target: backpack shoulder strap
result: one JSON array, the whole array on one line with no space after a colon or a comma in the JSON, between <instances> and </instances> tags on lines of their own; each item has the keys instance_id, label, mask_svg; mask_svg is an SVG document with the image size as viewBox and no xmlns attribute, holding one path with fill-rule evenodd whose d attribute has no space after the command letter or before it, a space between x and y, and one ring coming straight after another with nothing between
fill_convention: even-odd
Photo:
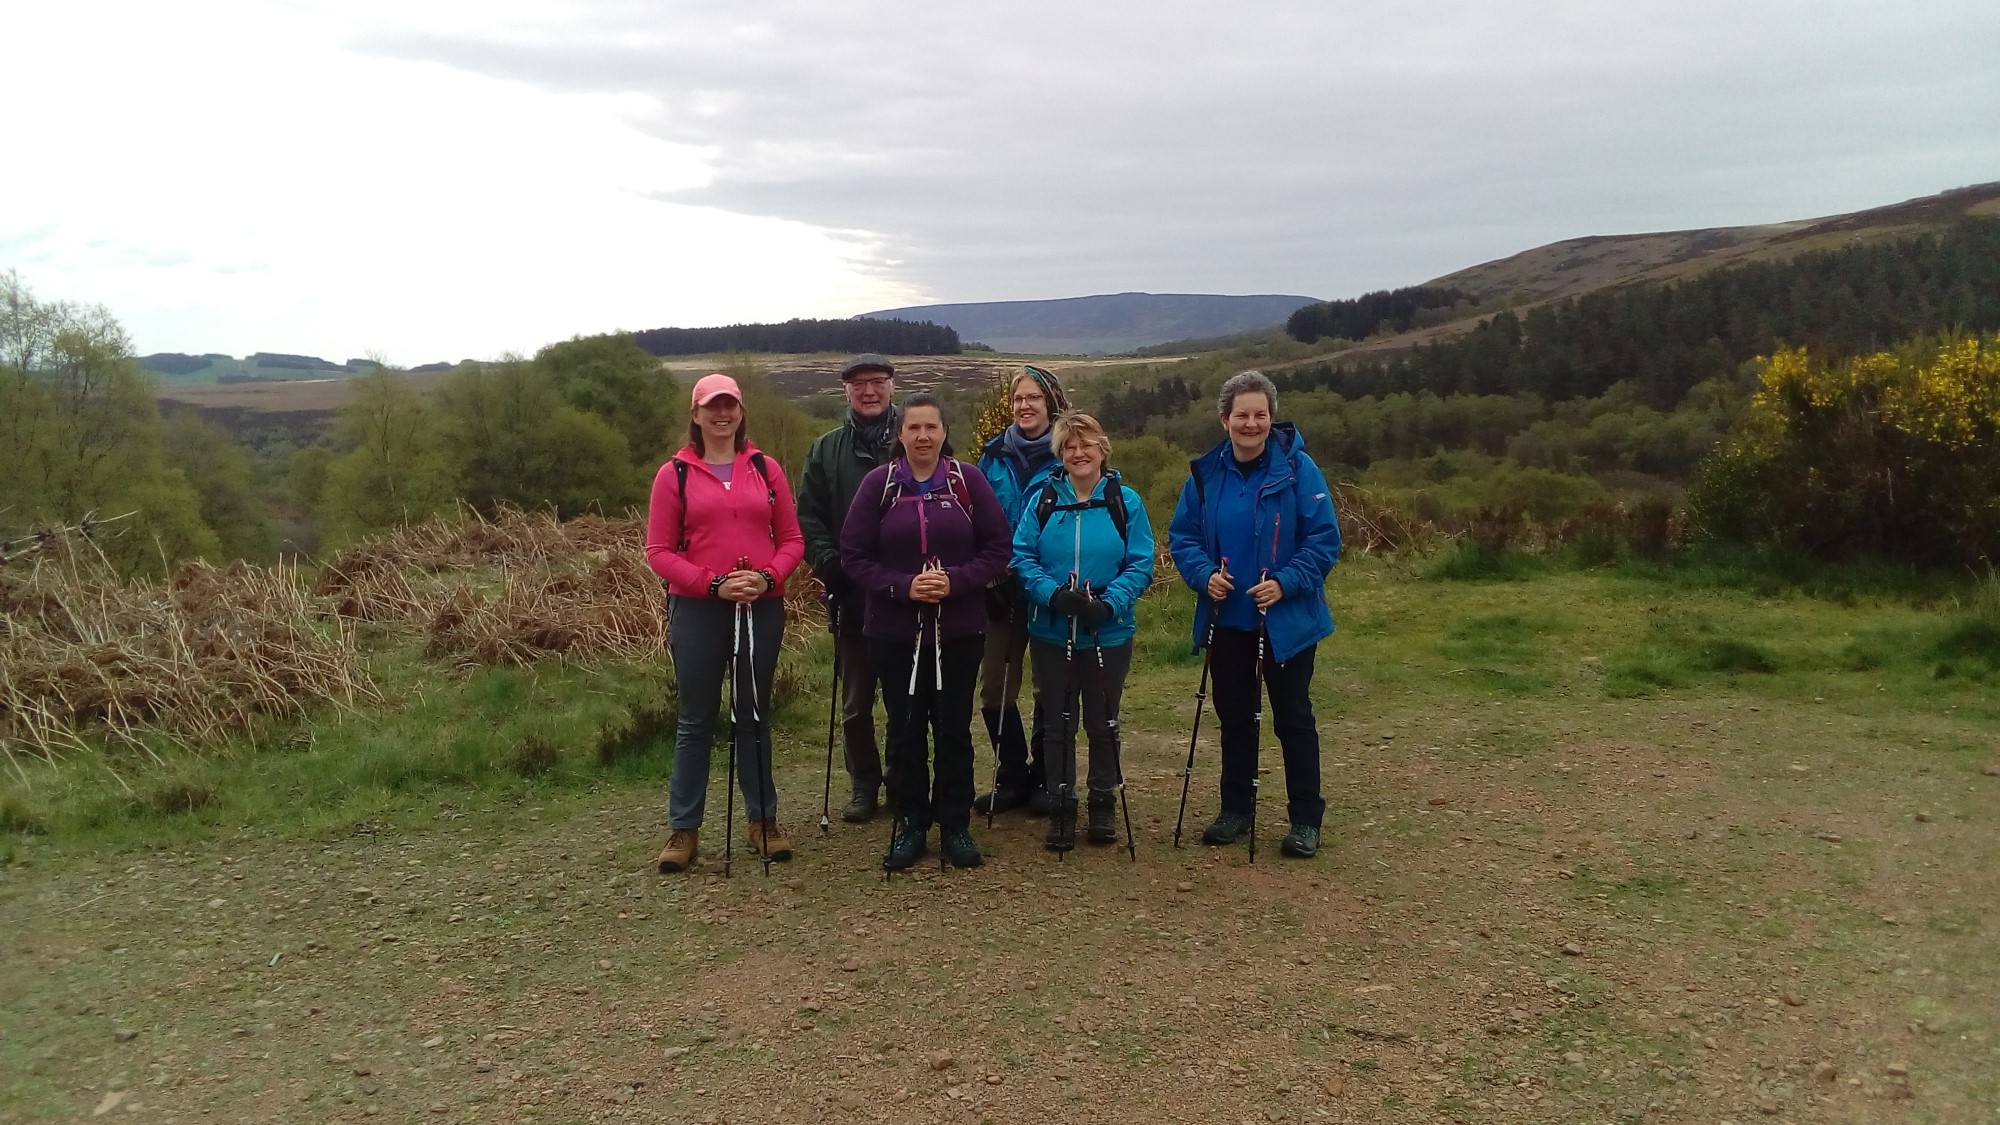
<instances>
[{"instance_id":1,"label":"backpack shoulder strap","mask_svg":"<svg viewBox=\"0 0 2000 1125\"><path fill-rule=\"evenodd\" d=\"M948 483L962 510L970 517L972 501L971 492L966 479L963 462L951 457L951 466L948 472Z\"/></svg>"},{"instance_id":2,"label":"backpack shoulder strap","mask_svg":"<svg viewBox=\"0 0 2000 1125\"><path fill-rule=\"evenodd\" d=\"M687 486L689 467L685 461L675 457L672 461L677 481L677 494L681 510L680 523L680 533L676 551L684 555L689 547L687 528Z\"/></svg>"},{"instance_id":3,"label":"backpack shoulder strap","mask_svg":"<svg viewBox=\"0 0 2000 1125\"><path fill-rule=\"evenodd\" d=\"M1129 515L1125 500L1122 479L1114 469L1108 474L1104 486L1106 506L1122 542L1129 543Z\"/></svg>"},{"instance_id":4,"label":"backpack shoulder strap","mask_svg":"<svg viewBox=\"0 0 2000 1125\"><path fill-rule=\"evenodd\" d=\"M878 500L878 513L886 513L901 496L901 488L892 467L886 475Z\"/></svg>"},{"instance_id":5,"label":"backpack shoulder strap","mask_svg":"<svg viewBox=\"0 0 2000 1125\"><path fill-rule=\"evenodd\" d=\"M1038 527L1045 527L1057 503L1057 497L1053 477L1044 481L1038 492L1035 507L1035 511Z\"/></svg>"},{"instance_id":6,"label":"backpack shoulder strap","mask_svg":"<svg viewBox=\"0 0 2000 1125\"><path fill-rule=\"evenodd\" d=\"M752 466L766 486L767 496L767 501L772 507L776 507L776 500L775 487L772 481L765 455L760 451L754 451L749 456L749 460Z\"/></svg>"},{"instance_id":7,"label":"backpack shoulder strap","mask_svg":"<svg viewBox=\"0 0 2000 1125\"><path fill-rule=\"evenodd\" d=\"M1123 495L1122 481L1114 471L1106 476L1104 487L1106 497L1101 500L1083 501L1061 506L1063 510L1080 512L1099 507L1106 508L1122 541L1129 542L1129 514ZM1035 510L1038 527L1045 527L1050 517L1059 505L1054 476L1045 481L1036 499Z\"/></svg>"}]
</instances>

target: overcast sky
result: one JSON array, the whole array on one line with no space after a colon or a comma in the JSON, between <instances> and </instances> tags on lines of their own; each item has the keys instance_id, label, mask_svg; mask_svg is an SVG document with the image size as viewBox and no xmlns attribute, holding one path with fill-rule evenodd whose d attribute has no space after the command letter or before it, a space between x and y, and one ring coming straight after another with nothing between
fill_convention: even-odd
<instances>
[{"instance_id":1,"label":"overcast sky","mask_svg":"<svg viewBox=\"0 0 2000 1125\"><path fill-rule=\"evenodd\" d=\"M186 0L174 4L63 0L0 9L9 170L0 177L0 259L44 298L104 302L131 330L138 351L374 353L405 364L524 351L582 332L856 313L906 304L1061 297L1128 290L1345 296L1410 283L1565 237L1764 222L1832 214L2000 178L2000 10L1995 0L1502 0L906 3L479 0Z\"/></svg>"}]
</instances>

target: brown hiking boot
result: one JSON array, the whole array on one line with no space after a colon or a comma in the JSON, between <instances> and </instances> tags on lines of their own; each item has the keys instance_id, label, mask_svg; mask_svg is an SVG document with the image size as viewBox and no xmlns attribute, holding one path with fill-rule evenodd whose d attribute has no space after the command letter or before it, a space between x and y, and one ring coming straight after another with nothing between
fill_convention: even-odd
<instances>
[{"instance_id":1,"label":"brown hiking boot","mask_svg":"<svg viewBox=\"0 0 2000 1125\"><path fill-rule=\"evenodd\" d=\"M681 871L692 865L698 854L698 829L677 829L672 831L657 858L659 870L663 873L673 873Z\"/></svg>"},{"instance_id":2,"label":"brown hiking boot","mask_svg":"<svg viewBox=\"0 0 2000 1125\"><path fill-rule=\"evenodd\" d=\"M749 846L753 853L766 856L774 862L783 862L792 859L792 844L774 818L768 818L762 821L750 821L748 828Z\"/></svg>"}]
</instances>

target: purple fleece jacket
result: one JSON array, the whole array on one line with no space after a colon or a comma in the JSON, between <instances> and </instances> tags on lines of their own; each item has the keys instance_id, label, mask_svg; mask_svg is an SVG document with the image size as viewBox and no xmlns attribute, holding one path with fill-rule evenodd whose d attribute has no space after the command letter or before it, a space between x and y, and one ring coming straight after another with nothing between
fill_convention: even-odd
<instances>
[{"instance_id":1,"label":"purple fleece jacket","mask_svg":"<svg viewBox=\"0 0 2000 1125\"><path fill-rule=\"evenodd\" d=\"M841 529L841 566L865 593L864 636L887 641L916 643L920 609L930 604L909 599L910 584L928 557L938 559L950 577L951 593L939 606L937 629L944 640L982 633L986 626L985 587L1005 574L1011 555L1011 530L991 485L974 465L941 458L934 475L956 472L964 478L960 490L946 483L921 496L903 457L870 470L860 483Z\"/></svg>"}]
</instances>

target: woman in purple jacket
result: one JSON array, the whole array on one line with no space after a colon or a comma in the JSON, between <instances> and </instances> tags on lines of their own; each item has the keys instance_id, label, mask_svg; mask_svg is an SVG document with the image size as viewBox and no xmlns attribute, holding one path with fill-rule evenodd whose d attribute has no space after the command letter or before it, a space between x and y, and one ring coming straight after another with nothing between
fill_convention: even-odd
<instances>
[{"instance_id":1,"label":"woman in purple jacket","mask_svg":"<svg viewBox=\"0 0 2000 1125\"><path fill-rule=\"evenodd\" d=\"M977 867L983 859L968 830L974 790L973 694L984 647L986 585L1005 574L1011 552L1011 529L990 484L976 467L954 459L939 399L922 391L908 397L901 408L899 438L889 463L875 468L862 480L841 529L841 567L866 595L862 631L870 646L887 714L888 790L895 818L884 869L906 869L924 855L930 824L938 823L943 858L958 867ZM935 742L936 788L930 780L930 740Z\"/></svg>"}]
</instances>

